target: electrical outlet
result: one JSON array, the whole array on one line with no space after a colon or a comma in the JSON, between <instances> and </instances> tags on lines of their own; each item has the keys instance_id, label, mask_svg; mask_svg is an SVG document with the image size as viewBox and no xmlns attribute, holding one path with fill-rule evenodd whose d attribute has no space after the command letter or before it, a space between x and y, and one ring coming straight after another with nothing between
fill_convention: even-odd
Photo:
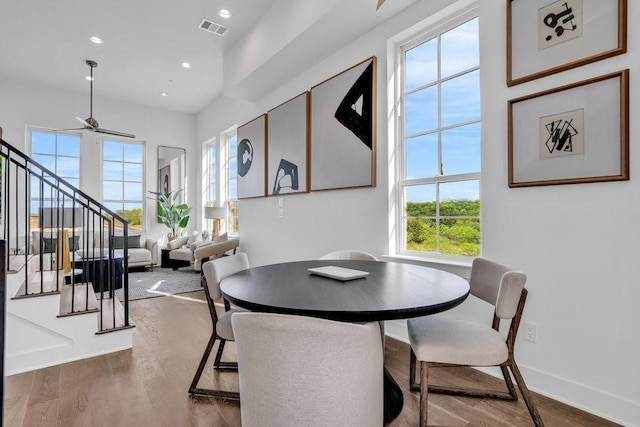
<instances>
[{"instance_id":1,"label":"electrical outlet","mask_svg":"<svg viewBox=\"0 0 640 427\"><path fill-rule=\"evenodd\" d=\"M536 343L538 338L537 333L537 325L533 323L529 322L522 322L523 336L524 339L531 342Z\"/></svg>"}]
</instances>

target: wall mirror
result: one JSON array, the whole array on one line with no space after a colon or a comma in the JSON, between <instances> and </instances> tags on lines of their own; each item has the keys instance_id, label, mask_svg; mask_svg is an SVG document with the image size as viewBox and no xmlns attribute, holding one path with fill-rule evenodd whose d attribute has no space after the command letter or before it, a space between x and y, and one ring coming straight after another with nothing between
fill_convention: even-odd
<instances>
[{"instance_id":1,"label":"wall mirror","mask_svg":"<svg viewBox=\"0 0 640 427\"><path fill-rule=\"evenodd\" d=\"M186 150L183 148L164 146L158 146L158 182L157 191L161 193L166 193L184 189L186 180ZM184 201L185 195L183 191L180 195L179 201Z\"/></svg>"}]
</instances>

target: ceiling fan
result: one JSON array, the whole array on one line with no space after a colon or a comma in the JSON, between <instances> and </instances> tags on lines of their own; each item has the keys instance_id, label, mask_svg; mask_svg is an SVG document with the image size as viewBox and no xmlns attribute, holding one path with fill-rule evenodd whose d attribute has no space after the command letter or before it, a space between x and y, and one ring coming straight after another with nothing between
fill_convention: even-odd
<instances>
[{"instance_id":1,"label":"ceiling fan","mask_svg":"<svg viewBox=\"0 0 640 427\"><path fill-rule=\"evenodd\" d=\"M100 133L123 137L131 138L135 138L135 135L127 133L100 128L98 122L93 118L92 111L93 85L93 69L97 67L97 62L90 60L86 60L86 64L90 67L90 116L86 120L76 116L75 118L83 125L83 130L88 130Z\"/></svg>"}]
</instances>

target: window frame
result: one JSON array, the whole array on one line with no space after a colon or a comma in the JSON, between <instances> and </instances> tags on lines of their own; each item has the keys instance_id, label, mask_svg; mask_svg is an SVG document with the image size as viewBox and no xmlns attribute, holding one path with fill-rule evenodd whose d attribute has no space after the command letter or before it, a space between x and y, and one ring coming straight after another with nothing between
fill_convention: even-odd
<instances>
[{"instance_id":1,"label":"window frame","mask_svg":"<svg viewBox=\"0 0 640 427\"><path fill-rule=\"evenodd\" d=\"M27 142L29 155L33 158L34 154L42 156L51 156L54 160L54 167L51 172L68 182L70 178L77 179L77 189L81 189L82 181L82 134L71 131L63 131L51 129L27 126ZM43 194L39 197L35 196L30 181L29 186L29 216L32 229L37 229L37 219L39 215L39 211L33 212L34 203L41 207L51 207L54 199ZM34 152L33 145L33 133L50 134L55 135L55 154L42 153ZM78 156L58 156L58 135L63 135L69 137L73 137L78 139ZM78 165L77 174L77 178L58 175L58 160L60 157L77 159ZM40 201L42 201L43 205L39 205ZM75 183L69 182L73 185Z\"/></svg>"},{"instance_id":2,"label":"window frame","mask_svg":"<svg viewBox=\"0 0 640 427\"><path fill-rule=\"evenodd\" d=\"M146 183L146 165L147 161L146 150L146 145L145 141L135 140L124 140L117 138L102 138L100 150L101 160L101 180L100 191L102 204L106 206L109 204L120 203L122 204L124 215L124 206L128 203L140 203L142 210L140 218L141 218L140 231L145 231L147 226L146 211L146 199L145 195ZM123 164L122 180L105 180L104 176L105 170L105 154L104 156L105 144L106 142L129 145L139 145L142 149L142 159L141 163L142 169L142 178L141 185L142 191L140 196L141 200L126 200L123 187L123 200L105 199L104 188L105 181L114 182L120 182L123 186L126 181L124 179L124 164L128 163L135 164L139 163L125 160L124 156L121 162L117 162L113 160L107 160L111 162ZM129 230L138 230L130 225ZM117 209L113 211L117 214ZM132 183L137 181L128 181Z\"/></svg>"},{"instance_id":3,"label":"window frame","mask_svg":"<svg viewBox=\"0 0 640 427\"><path fill-rule=\"evenodd\" d=\"M223 143L222 151L225 161L223 166L225 179L224 186L221 193L225 195L224 205L227 209L227 217L224 228L229 235L236 236L239 234L239 213L237 193L237 126L234 126L223 133L221 140ZM231 177L231 165L234 158L236 163L236 173ZM232 181L235 181L236 194L233 198L231 192ZM232 151L231 142L235 138L236 149ZM231 215L235 207L236 215ZM235 228L231 225L235 224Z\"/></svg>"},{"instance_id":4,"label":"window frame","mask_svg":"<svg viewBox=\"0 0 640 427\"><path fill-rule=\"evenodd\" d=\"M439 45L437 50L438 66L438 75L435 83L422 85L405 91L405 56L406 52L453 29L474 19L480 20L476 1L469 6L427 23L420 29L398 41L390 53L395 59L395 73L394 82L396 97L392 101L392 111L397 111L394 115L394 134L397 155L395 165L395 200L396 204L395 221L391 226L395 228L395 255L414 257L439 261L463 262L476 256L455 255L438 252L430 252L410 250L406 249L407 223L405 189L418 185L435 184L437 208L435 217L437 221L448 218L440 214L440 204L438 189L438 184L477 180L480 205L482 201L481 191L482 171L474 172L406 179L406 152L405 117L404 112L406 96L432 85L438 85L458 77L481 69L480 57L477 66L457 72L443 79L440 74L441 49ZM482 125L482 113L481 109L477 120L464 121L453 125L442 126L441 110L442 106L441 91L437 90L438 122L435 130L427 132L418 132L408 135L414 137L434 133L438 135L438 168L440 173L442 166L442 132L447 130L475 124ZM482 252L482 209L479 210L477 218L480 228L479 256ZM480 166L482 154L482 133L480 129ZM438 243L442 233L438 227ZM469 217L455 217L455 219L465 219ZM480 98L478 107L482 107Z\"/></svg>"}]
</instances>

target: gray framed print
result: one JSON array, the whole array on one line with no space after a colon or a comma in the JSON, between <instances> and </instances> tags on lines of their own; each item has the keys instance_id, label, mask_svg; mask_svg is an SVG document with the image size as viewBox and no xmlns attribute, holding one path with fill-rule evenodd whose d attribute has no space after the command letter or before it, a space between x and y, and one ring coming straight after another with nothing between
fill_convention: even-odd
<instances>
[{"instance_id":1,"label":"gray framed print","mask_svg":"<svg viewBox=\"0 0 640 427\"><path fill-rule=\"evenodd\" d=\"M376 184L376 57L372 57L313 87L311 91L311 191L372 186Z\"/></svg>"},{"instance_id":2,"label":"gray framed print","mask_svg":"<svg viewBox=\"0 0 640 427\"><path fill-rule=\"evenodd\" d=\"M263 114L259 117L237 128L237 169L238 181L237 193L238 199L252 198L257 197L263 197L267 196L266 177L267 147L267 116Z\"/></svg>"},{"instance_id":3,"label":"gray framed print","mask_svg":"<svg viewBox=\"0 0 640 427\"><path fill-rule=\"evenodd\" d=\"M577 67L606 58L625 53L627 49L627 0L506 0L507 10L507 85L511 86Z\"/></svg>"},{"instance_id":4,"label":"gray framed print","mask_svg":"<svg viewBox=\"0 0 640 427\"><path fill-rule=\"evenodd\" d=\"M308 162L309 148L309 92L305 92L269 111L267 117L268 122L267 131L268 149L267 153L268 159L268 176L267 174L268 195L272 196L285 194L300 193L305 193L309 191Z\"/></svg>"},{"instance_id":5,"label":"gray framed print","mask_svg":"<svg viewBox=\"0 0 640 427\"><path fill-rule=\"evenodd\" d=\"M518 187L629 180L629 69L508 101L508 187Z\"/></svg>"}]
</instances>

